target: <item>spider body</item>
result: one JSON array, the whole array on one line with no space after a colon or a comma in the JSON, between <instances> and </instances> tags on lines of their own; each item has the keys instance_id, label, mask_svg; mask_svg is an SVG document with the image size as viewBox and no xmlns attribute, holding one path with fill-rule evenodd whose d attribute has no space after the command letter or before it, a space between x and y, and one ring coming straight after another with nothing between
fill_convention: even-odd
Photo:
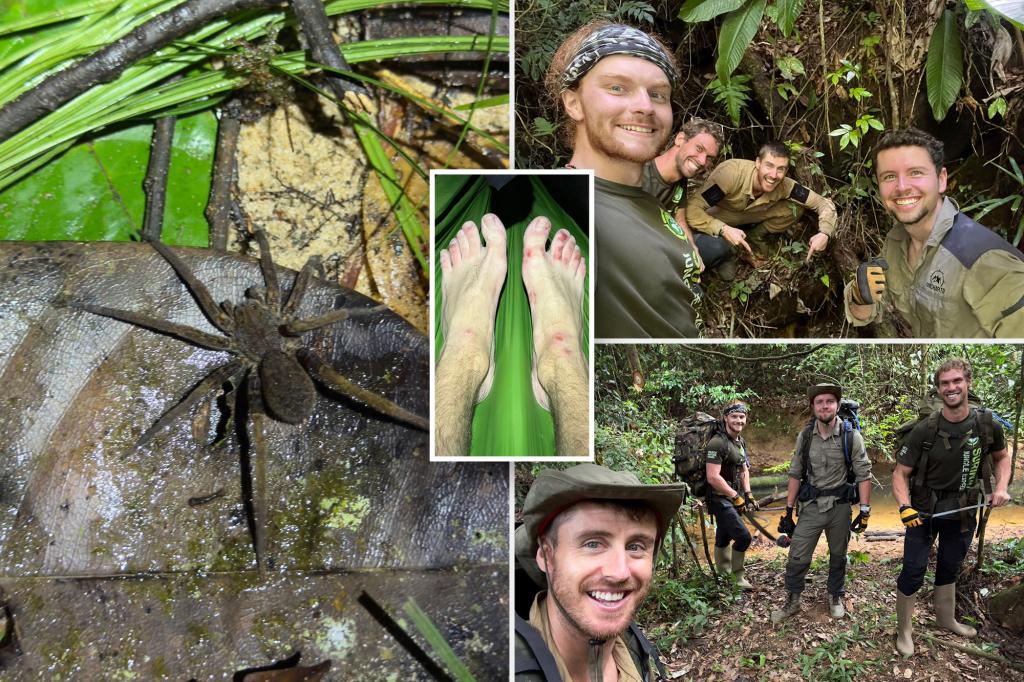
<instances>
[{"instance_id":1,"label":"spider body","mask_svg":"<svg viewBox=\"0 0 1024 682\"><path fill-rule=\"evenodd\" d=\"M260 262L265 288L250 287L241 303L223 302L217 305L207 289L169 248L157 242L150 242L175 271L205 316L222 335L218 335L137 312L87 304L76 306L87 311L141 327L205 348L230 353L234 358L214 369L140 436L137 445L142 446L195 405L229 382L234 388L236 425L247 428L245 440L253 451L243 454L243 486L258 568L263 569L266 512L264 468L266 443L263 432L265 416L290 425L300 424L313 413L317 397L314 379L327 389L362 404L381 415L426 430L427 420L360 386L336 372L314 352L302 344L302 334L360 315L379 312L386 306L352 309L336 309L312 318L301 319L296 314L314 270L319 266L315 260L308 261L296 278L286 300L283 304L266 237L259 231L255 234L260 246Z\"/></svg>"}]
</instances>

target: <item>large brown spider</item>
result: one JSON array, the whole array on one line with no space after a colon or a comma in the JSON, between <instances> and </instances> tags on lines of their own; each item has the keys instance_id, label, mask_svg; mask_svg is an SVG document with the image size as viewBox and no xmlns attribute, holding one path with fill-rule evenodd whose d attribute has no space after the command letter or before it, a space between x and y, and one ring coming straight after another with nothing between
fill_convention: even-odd
<instances>
[{"instance_id":1,"label":"large brown spider","mask_svg":"<svg viewBox=\"0 0 1024 682\"><path fill-rule=\"evenodd\" d=\"M258 567L262 572L265 553L265 492L263 419L268 416L283 423L297 424L312 414L317 396L313 378L326 388L362 403L378 413L427 431L428 421L371 391L361 388L340 374L300 341L302 334L352 317L387 309L382 305L356 310L337 309L308 320L295 317L318 261L308 260L296 278L286 302L281 302L281 293L267 240L262 231L254 232L260 246L260 265L265 288L253 287L246 291L243 303L215 303L208 289L170 248L155 240L148 240L177 273L207 319L223 333L223 337L141 313L88 304L76 305L88 312L126 322L208 349L228 352L236 357L211 371L202 381L140 436L136 447L146 445L158 432L226 383L235 387L234 415L249 427L247 436L256 456L250 455L251 472L243 465L243 490L250 489L246 504Z\"/></svg>"}]
</instances>

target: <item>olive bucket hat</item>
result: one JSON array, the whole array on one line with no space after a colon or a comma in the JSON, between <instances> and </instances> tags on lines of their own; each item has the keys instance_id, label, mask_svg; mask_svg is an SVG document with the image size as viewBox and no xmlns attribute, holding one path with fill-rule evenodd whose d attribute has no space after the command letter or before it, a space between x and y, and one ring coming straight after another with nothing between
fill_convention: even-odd
<instances>
[{"instance_id":1,"label":"olive bucket hat","mask_svg":"<svg viewBox=\"0 0 1024 682\"><path fill-rule=\"evenodd\" d=\"M831 394L835 396L837 402L842 401L842 388L836 384L826 383L819 383L807 388L807 398L809 402L813 402L816 397L823 394Z\"/></svg>"},{"instance_id":2,"label":"olive bucket hat","mask_svg":"<svg viewBox=\"0 0 1024 682\"><path fill-rule=\"evenodd\" d=\"M545 586L546 580L536 561L538 538L557 515L575 503L588 500L642 500L651 505L657 515L658 543L665 536L668 526L683 501L685 484L677 483L644 486L633 473L613 471L605 467L589 463L584 463L565 470L543 470L537 476L524 501L522 525L515 530L515 552L517 560L537 584Z\"/></svg>"}]
</instances>

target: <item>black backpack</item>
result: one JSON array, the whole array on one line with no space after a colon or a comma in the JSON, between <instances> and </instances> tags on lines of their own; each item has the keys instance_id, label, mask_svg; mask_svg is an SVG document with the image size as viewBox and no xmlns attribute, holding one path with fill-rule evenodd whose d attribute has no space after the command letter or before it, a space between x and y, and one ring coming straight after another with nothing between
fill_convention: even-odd
<instances>
[{"instance_id":1,"label":"black backpack","mask_svg":"<svg viewBox=\"0 0 1024 682\"><path fill-rule=\"evenodd\" d=\"M932 388L918 409L918 416L900 425L894 433L898 453L908 444L910 434L921 421L928 421L928 434L921 446L921 455L911 475L911 498L920 504L922 500L928 500L929 508L922 511L930 511L934 506L936 493L926 487L925 482L928 466L929 453L937 438L942 437L943 433L939 427L939 418L943 404L936 389ZM996 421L1012 432L1012 427L1008 421L991 410L983 407L981 399L972 392L968 392L968 403L971 408L977 432L981 434L984 444L979 476L969 490L975 489L980 484L984 492L990 493L993 469L991 453L994 442L994 422Z\"/></svg>"},{"instance_id":2,"label":"black backpack","mask_svg":"<svg viewBox=\"0 0 1024 682\"><path fill-rule=\"evenodd\" d=\"M724 427L721 421L704 412L697 412L693 415L685 418L680 423L676 433L673 460L675 475L678 480L687 484L691 494L699 498L707 495L709 491L706 476L706 468L707 445L713 436L724 433Z\"/></svg>"},{"instance_id":3,"label":"black backpack","mask_svg":"<svg viewBox=\"0 0 1024 682\"><path fill-rule=\"evenodd\" d=\"M847 469L846 483L835 489L821 490L811 485L809 479L810 467L809 450L817 417L812 416L802 432L800 455L803 470L798 500L806 502L824 495L832 495L843 501L854 503L858 501L859 497L856 487L854 470L852 464L851 445L852 431L861 431L861 423L859 417L859 402L844 398L840 402L836 415L840 421L840 431L843 454Z\"/></svg>"}]
</instances>

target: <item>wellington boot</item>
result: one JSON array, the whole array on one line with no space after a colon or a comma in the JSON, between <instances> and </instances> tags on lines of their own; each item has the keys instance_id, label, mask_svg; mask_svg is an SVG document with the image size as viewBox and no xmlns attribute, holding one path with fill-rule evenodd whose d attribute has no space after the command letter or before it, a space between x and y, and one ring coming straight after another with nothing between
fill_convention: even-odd
<instances>
[{"instance_id":1,"label":"wellington boot","mask_svg":"<svg viewBox=\"0 0 1024 682\"><path fill-rule=\"evenodd\" d=\"M794 615L800 611L800 593L793 593L791 592L787 594L787 600L784 605L780 608L773 610L771 614L772 623L776 625L786 619Z\"/></svg>"},{"instance_id":2,"label":"wellington boot","mask_svg":"<svg viewBox=\"0 0 1024 682\"><path fill-rule=\"evenodd\" d=\"M829 595L829 616L835 619L842 618L846 613L842 597L838 595Z\"/></svg>"},{"instance_id":3,"label":"wellington boot","mask_svg":"<svg viewBox=\"0 0 1024 682\"><path fill-rule=\"evenodd\" d=\"M739 587L744 590L752 590L753 586L745 579L745 571L744 567L745 557L745 552L740 552L733 549L731 560L731 567L732 573L736 580Z\"/></svg>"},{"instance_id":4,"label":"wellington boot","mask_svg":"<svg viewBox=\"0 0 1024 682\"><path fill-rule=\"evenodd\" d=\"M936 617L936 622L938 626L959 635L971 638L977 635L976 629L958 622L955 619L956 586L955 582L941 586L936 586L934 592L934 606Z\"/></svg>"},{"instance_id":5,"label":"wellington boot","mask_svg":"<svg viewBox=\"0 0 1024 682\"><path fill-rule=\"evenodd\" d=\"M719 574L730 574L732 565L732 549L730 544L725 547L721 547L715 546L714 551L715 564Z\"/></svg>"},{"instance_id":6,"label":"wellington boot","mask_svg":"<svg viewBox=\"0 0 1024 682\"><path fill-rule=\"evenodd\" d=\"M897 590L896 609L897 618L896 641L896 649L903 657L911 657L914 653L914 646L912 638L913 628L913 615L916 602L916 595L908 596Z\"/></svg>"}]
</instances>

